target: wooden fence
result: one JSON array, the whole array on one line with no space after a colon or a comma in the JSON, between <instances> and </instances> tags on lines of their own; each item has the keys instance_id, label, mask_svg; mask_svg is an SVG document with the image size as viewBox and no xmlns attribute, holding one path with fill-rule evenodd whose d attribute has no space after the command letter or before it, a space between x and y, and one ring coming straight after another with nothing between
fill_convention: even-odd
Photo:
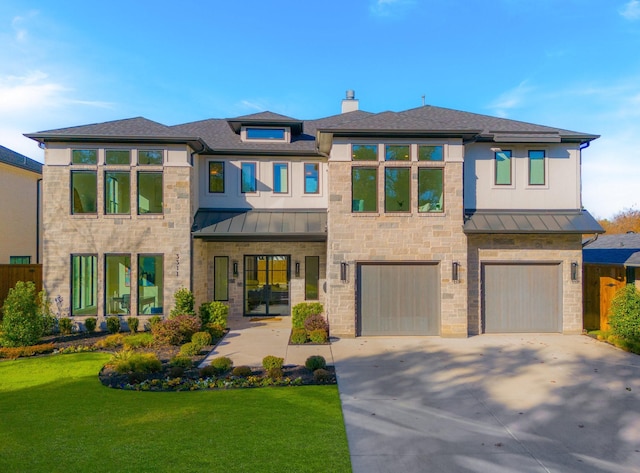
<instances>
[{"instance_id":1,"label":"wooden fence","mask_svg":"<svg viewBox=\"0 0 640 473\"><path fill-rule=\"evenodd\" d=\"M0 264L0 307L3 305L10 288L13 288L18 281L32 281L35 283L37 291L42 290L42 264Z\"/></svg>"},{"instance_id":2,"label":"wooden fence","mask_svg":"<svg viewBox=\"0 0 640 473\"><path fill-rule=\"evenodd\" d=\"M584 328L588 330L609 330L608 315L612 300L616 292L627 283L626 271L623 266L585 264L583 276L584 280L583 287Z\"/></svg>"}]
</instances>

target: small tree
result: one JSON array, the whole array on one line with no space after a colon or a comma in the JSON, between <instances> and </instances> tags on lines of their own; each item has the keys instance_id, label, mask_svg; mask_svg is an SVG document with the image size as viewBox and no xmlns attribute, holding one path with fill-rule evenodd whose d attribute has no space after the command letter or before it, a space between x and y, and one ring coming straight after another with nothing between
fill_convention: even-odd
<instances>
[{"instance_id":1,"label":"small tree","mask_svg":"<svg viewBox=\"0 0 640 473\"><path fill-rule=\"evenodd\" d=\"M182 288L175 292L174 297L175 304L169 315L171 319L172 318L181 315L196 315L194 309L195 299L193 294L190 290L185 288Z\"/></svg>"},{"instance_id":2,"label":"small tree","mask_svg":"<svg viewBox=\"0 0 640 473\"><path fill-rule=\"evenodd\" d=\"M4 315L2 323L2 331L3 333L1 343L6 347L27 346L32 345L37 343L44 333L45 327L45 320L41 312L34 282L29 281L27 282L19 281L14 288L10 289L7 297L3 306Z\"/></svg>"}]
</instances>

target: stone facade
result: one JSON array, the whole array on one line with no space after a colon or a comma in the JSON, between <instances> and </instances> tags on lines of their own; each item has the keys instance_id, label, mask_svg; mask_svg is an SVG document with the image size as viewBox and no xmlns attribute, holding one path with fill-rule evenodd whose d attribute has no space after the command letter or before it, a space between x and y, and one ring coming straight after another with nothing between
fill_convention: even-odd
<instances>
[{"instance_id":1,"label":"stone facade","mask_svg":"<svg viewBox=\"0 0 640 473\"><path fill-rule=\"evenodd\" d=\"M563 312L562 331L568 334L580 333L583 327L582 318L582 283L579 277L577 281L571 281L571 263L576 262L582 268L582 254L581 235L571 234L554 235L550 234L526 235L500 234L502 235L481 234L468 236L468 299L469 335L481 334L482 313L481 308L481 278L482 264L490 262L548 263L560 263L562 268L562 308Z\"/></svg>"},{"instance_id":2,"label":"stone facade","mask_svg":"<svg viewBox=\"0 0 640 473\"><path fill-rule=\"evenodd\" d=\"M173 304L173 294L181 287L190 287L191 263L190 253L191 193L192 169L187 163L183 166L152 167L163 172L163 215L138 215L136 211L137 193L136 166L131 166L131 212L127 215L104 215L104 165L83 166L45 165L43 171L44 194L45 198L43 203L44 249L43 274L44 286L51 298L61 300L59 307L54 303L54 311L60 311L60 315L71 313L71 258L73 254L97 255L97 314L100 322L104 319L107 296L104 288L105 254L125 254L131 256L131 301L137 301L138 279L137 256L142 254L163 255L164 267L163 314L168 314ZM70 209L70 177L72 168L97 170L97 214L72 215ZM131 302L131 315L137 315L137 304ZM64 150L53 150L58 153L68 151Z\"/></svg>"}]
</instances>

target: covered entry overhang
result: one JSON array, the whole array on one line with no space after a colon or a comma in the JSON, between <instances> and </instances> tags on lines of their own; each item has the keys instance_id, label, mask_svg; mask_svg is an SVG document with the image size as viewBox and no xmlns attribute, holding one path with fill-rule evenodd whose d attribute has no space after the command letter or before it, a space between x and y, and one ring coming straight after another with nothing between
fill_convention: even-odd
<instances>
[{"instance_id":1,"label":"covered entry overhang","mask_svg":"<svg viewBox=\"0 0 640 473\"><path fill-rule=\"evenodd\" d=\"M517 211L495 210L465 210L465 222L463 228L464 233L469 234L496 233L523 234L560 233L569 234L583 234L604 233L604 230L587 210L523 210Z\"/></svg>"},{"instance_id":2,"label":"covered entry overhang","mask_svg":"<svg viewBox=\"0 0 640 473\"><path fill-rule=\"evenodd\" d=\"M327 242L327 209L297 210L267 210L239 209L233 210L199 209L194 218L192 229L192 237L208 241L225 241L266 242L270 241L291 242Z\"/></svg>"}]
</instances>

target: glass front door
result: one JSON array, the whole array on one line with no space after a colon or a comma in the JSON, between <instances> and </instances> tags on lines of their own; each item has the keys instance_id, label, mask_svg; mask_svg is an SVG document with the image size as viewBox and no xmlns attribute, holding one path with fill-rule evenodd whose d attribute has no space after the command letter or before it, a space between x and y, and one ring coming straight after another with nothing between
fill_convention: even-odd
<instances>
[{"instance_id":1,"label":"glass front door","mask_svg":"<svg viewBox=\"0 0 640 473\"><path fill-rule=\"evenodd\" d=\"M244 314L254 316L289 315L290 311L289 284L290 276L289 264L290 256L274 256L268 255L252 256L244 257L244 299Z\"/></svg>"}]
</instances>

